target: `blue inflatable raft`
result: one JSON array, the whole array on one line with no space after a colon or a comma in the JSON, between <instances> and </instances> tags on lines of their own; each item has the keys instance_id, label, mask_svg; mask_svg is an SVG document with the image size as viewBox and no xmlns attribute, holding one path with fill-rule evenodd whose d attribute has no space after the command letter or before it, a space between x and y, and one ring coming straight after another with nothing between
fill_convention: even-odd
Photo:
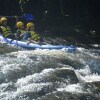
<instances>
[{"instance_id":1,"label":"blue inflatable raft","mask_svg":"<svg viewBox=\"0 0 100 100\"><path fill-rule=\"evenodd\" d=\"M11 45L17 46L23 48L32 50L37 49L47 49L52 50L53 49L57 50L64 49L70 52L74 52L75 51L77 47L75 46L69 46L55 45L47 44L45 45L41 45L32 43L28 44L27 43L22 41L14 40L7 38L6 38L1 35L0 36L0 41L8 44Z\"/></svg>"}]
</instances>

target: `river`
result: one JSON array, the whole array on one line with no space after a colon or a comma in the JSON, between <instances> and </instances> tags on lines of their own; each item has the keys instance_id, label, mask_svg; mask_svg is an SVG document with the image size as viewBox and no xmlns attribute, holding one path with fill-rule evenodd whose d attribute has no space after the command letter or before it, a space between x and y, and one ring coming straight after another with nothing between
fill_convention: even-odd
<instances>
[{"instance_id":1,"label":"river","mask_svg":"<svg viewBox=\"0 0 100 100\"><path fill-rule=\"evenodd\" d=\"M0 100L100 100L100 49L92 49L94 48L87 49L82 47L78 47L76 51L72 53L68 52L64 50L41 50L39 49L30 51L18 48L1 45L0 50Z\"/></svg>"}]
</instances>

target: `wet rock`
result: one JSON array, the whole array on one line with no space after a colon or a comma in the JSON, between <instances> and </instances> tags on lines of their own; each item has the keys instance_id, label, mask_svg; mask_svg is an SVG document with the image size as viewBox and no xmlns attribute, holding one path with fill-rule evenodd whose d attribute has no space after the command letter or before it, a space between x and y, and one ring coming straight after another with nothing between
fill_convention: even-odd
<instances>
[{"instance_id":1,"label":"wet rock","mask_svg":"<svg viewBox=\"0 0 100 100\"><path fill-rule=\"evenodd\" d=\"M69 83L70 84L78 83L78 79L74 71L75 70L67 69L57 69L56 71L55 69L54 75L60 78L62 78L66 80L67 80L68 83L67 84Z\"/></svg>"},{"instance_id":2,"label":"wet rock","mask_svg":"<svg viewBox=\"0 0 100 100\"><path fill-rule=\"evenodd\" d=\"M66 67L74 68L75 69L79 69L85 66L80 62L74 59L74 60L69 57L70 58L65 57L67 58L63 58L58 56L58 58L54 56L44 55L45 54L41 55L43 54L39 55L36 55L29 58L32 59L34 63L33 66L35 66L31 68L32 70L31 69L32 73L37 72L39 72L46 68L61 68L66 65Z\"/></svg>"},{"instance_id":3,"label":"wet rock","mask_svg":"<svg viewBox=\"0 0 100 100\"><path fill-rule=\"evenodd\" d=\"M92 82L92 84L94 84L97 88L97 89L100 93L100 81L96 81L98 82Z\"/></svg>"},{"instance_id":4,"label":"wet rock","mask_svg":"<svg viewBox=\"0 0 100 100\"><path fill-rule=\"evenodd\" d=\"M60 62L63 64L71 66L75 69L78 69L83 67L83 63L82 65L79 61L74 60L67 58L69 59L60 59Z\"/></svg>"},{"instance_id":5,"label":"wet rock","mask_svg":"<svg viewBox=\"0 0 100 100\"><path fill-rule=\"evenodd\" d=\"M91 93L95 95L95 94L99 95L100 93L100 81L95 81L97 82L90 82L82 84L82 87L87 90L91 92Z\"/></svg>"},{"instance_id":6,"label":"wet rock","mask_svg":"<svg viewBox=\"0 0 100 100\"><path fill-rule=\"evenodd\" d=\"M99 98L93 95L89 94L85 94L85 93L80 94L76 95L78 94L74 94L67 92L54 92L56 93L51 93L37 99L35 100L99 100Z\"/></svg>"},{"instance_id":7,"label":"wet rock","mask_svg":"<svg viewBox=\"0 0 100 100\"><path fill-rule=\"evenodd\" d=\"M4 80L4 75L1 71L0 74L0 83L4 82L5 78Z\"/></svg>"},{"instance_id":8,"label":"wet rock","mask_svg":"<svg viewBox=\"0 0 100 100\"><path fill-rule=\"evenodd\" d=\"M67 84L71 84L78 83L78 79L74 71L75 70L65 69L55 69L57 70L52 70L46 73L43 73L43 72L37 75L37 77L34 76L33 79L34 82L62 82Z\"/></svg>"}]
</instances>

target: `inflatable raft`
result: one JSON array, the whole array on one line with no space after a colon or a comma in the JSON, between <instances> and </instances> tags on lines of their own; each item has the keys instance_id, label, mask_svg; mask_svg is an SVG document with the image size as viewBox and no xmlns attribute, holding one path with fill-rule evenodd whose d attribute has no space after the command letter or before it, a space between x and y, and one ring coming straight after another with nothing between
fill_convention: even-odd
<instances>
[{"instance_id":1,"label":"inflatable raft","mask_svg":"<svg viewBox=\"0 0 100 100\"><path fill-rule=\"evenodd\" d=\"M0 41L4 43L8 43L7 44L19 47L31 50L38 49L47 49L52 50L53 49L57 50L64 49L70 52L74 52L75 51L77 47L75 46L71 46L73 45L69 46L55 45L48 44L44 45L35 44L33 43L27 44L26 42L22 41L14 40L7 38L6 38L1 35L0 36Z\"/></svg>"}]
</instances>

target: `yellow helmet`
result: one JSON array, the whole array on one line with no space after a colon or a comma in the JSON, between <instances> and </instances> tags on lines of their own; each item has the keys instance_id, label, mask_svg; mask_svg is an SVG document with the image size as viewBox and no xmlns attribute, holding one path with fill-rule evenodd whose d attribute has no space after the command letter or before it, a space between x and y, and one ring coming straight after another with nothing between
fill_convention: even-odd
<instances>
[{"instance_id":1,"label":"yellow helmet","mask_svg":"<svg viewBox=\"0 0 100 100\"><path fill-rule=\"evenodd\" d=\"M18 28L24 25L24 23L20 21L18 23L17 21L16 27Z\"/></svg>"},{"instance_id":2,"label":"yellow helmet","mask_svg":"<svg viewBox=\"0 0 100 100\"><path fill-rule=\"evenodd\" d=\"M6 17L2 17L0 21L2 24L3 21L7 21L7 18Z\"/></svg>"},{"instance_id":3,"label":"yellow helmet","mask_svg":"<svg viewBox=\"0 0 100 100\"><path fill-rule=\"evenodd\" d=\"M26 26L28 30L32 25L34 27L35 26L34 23L30 22L26 24L28 25Z\"/></svg>"}]
</instances>

